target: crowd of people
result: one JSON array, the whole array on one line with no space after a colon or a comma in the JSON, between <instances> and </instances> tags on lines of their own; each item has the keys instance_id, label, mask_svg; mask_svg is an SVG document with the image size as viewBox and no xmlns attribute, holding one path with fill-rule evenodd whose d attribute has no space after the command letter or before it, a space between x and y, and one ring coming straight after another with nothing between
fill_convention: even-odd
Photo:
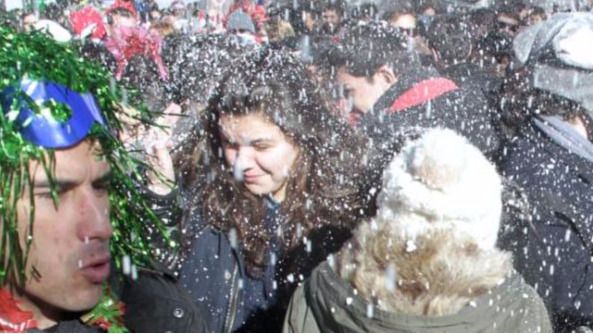
<instances>
[{"instance_id":1,"label":"crowd of people","mask_svg":"<svg viewBox=\"0 0 593 334\"><path fill-rule=\"evenodd\" d=\"M350 2L345 0L240 0L174 1L165 9L152 0L119 0L109 1L57 0L34 2L23 8L0 14L0 331L99 332L103 331L202 332L588 332L593 330L593 17L590 1L456 0L387 0Z\"/></svg>"}]
</instances>

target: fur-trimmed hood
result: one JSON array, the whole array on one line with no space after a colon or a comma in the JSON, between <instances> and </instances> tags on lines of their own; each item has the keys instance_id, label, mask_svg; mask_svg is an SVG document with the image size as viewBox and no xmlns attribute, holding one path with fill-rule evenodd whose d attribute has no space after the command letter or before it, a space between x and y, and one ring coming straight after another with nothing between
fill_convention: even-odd
<instances>
[{"instance_id":1,"label":"fur-trimmed hood","mask_svg":"<svg viewBox=\"0 0 593 334\"><path fill-rule=\"evenodd\" d=\"M454 314L474 300L500 285L509 277L512 271L511 254L496 249L482 250L471 238L457 236L453 230L436 230L420 236L413 241L403 237L399 231L391 229L388 225L374 225L372 221L362 225L356 233L350 247L344 247L337 257L336 270L342 279L357 288L361 297L375 302L377 307L390 312L413 315L423 315L438 316Z\"/></svg>"},{"instance_id":2,"label":"fur-trimmed hood","mask_svg":"<svg viewBox=\"0 0 593 334\"><path fill-rule=\"evenodd\" d=\"M526 284L514 270L503 283L487 291L454 314L445 316L406 315L385 311L361 297L360 292L340 278L326 261L316 269L305 283L295 291L285 321L284 332L551 332L552 330L545 306L533 288Z\"/></svg>"},{"instance_id":3,"label":"fur-trimmed hood","mask_svg":"<svg viewBox=\"0 0 593 334\"><path fill-rule=\"evenodd\" d=\"M351 247L344 247L338 256L337 271L343 279L357 288L363 298L376 301L378 307L391 312L406 314L439 316L455 314L472 300L501 284L510 273L512 266L510 254L499 250L495 247L501 214L501 180L494 167L475 146L451 130L438 128L426 131L419 139L408 142L384 171L382 189L378 199L378 213L369 223L363 223L354 233Z\"/></svg>"},{"instance_id":4,"label":"fur-trimmed hood","mask_svg":"<svg viewBox=\"0 0 593 334\"><path fill-rule=\"evenodd\" d=\"M422 332L551 331L549 320L543 303L533 288L527 285L513 269L510 254L495 247L500 224L501 208L501 180L494 167L477 148L451 130L433 128L419 138L406 144L398 156L394 158L384 172L382 189L377 201L378 211L376 217L361 223L353 233L353 237L327 264L317 268L302 290L296 292L287 319L291 323L293 319L312 313L320 331ZM310 311L300 312L303 298ZM310 328L299 328L295 330L314 330Z\"/></svg>"}]
</instances>

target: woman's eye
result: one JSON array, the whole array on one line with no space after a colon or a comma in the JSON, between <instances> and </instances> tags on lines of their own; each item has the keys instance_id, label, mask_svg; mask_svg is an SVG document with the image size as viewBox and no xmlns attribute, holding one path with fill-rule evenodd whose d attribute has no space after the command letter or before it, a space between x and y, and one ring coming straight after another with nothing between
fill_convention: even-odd
<instances>
[{"instance_id":1,"label":"woman's eye","mask_svg":"<svg viewBox=\"0 0 593 334\"><path fill-rule=\"evenodd\" d=\"M227 140L223 140L222 145L224 149L235 149L237 148L237 144L229 141Z\"/></svg>"},{"instance_id":2,"label":"woman's eye","mask_svg":"<svg viewBox=\"0 0 593 334\"><path fill-rule=\"evenodd\" d=\"M254 145L254 148L259 151L264 151L272 147L270 146L272 145L264 144L257 144L259 145Z\"/></svg>"}]
</instances>

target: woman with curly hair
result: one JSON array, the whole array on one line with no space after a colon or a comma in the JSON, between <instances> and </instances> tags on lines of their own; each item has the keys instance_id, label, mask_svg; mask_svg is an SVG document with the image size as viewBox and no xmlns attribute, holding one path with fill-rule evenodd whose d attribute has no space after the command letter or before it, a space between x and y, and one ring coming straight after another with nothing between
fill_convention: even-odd
<instances>
[{"instance_id":1,"label":"woman with curly hair","mask_svg":"<svg viewBox=\"0 0 593 334\"><path fill-rule=\"evenodd\" d=\"M350 132L350 128L331 113L328 104L305 74L305 68L293 56L263 48L241 58L229 69L209 102L203 129L193 137L202 139L202 145L195 140L188 143L199 162L184 170L182 185L194 193L183 224L186 241L185 257L180 270L181 282L197 303L207 307L209 329L215 331L280 331L287 301L295 285L304 279L313 268L347 239L356 221L364 212L366 198L359 187L363 178L357 167L362 153L362 142Z\"/></svg>"}]
</instances>

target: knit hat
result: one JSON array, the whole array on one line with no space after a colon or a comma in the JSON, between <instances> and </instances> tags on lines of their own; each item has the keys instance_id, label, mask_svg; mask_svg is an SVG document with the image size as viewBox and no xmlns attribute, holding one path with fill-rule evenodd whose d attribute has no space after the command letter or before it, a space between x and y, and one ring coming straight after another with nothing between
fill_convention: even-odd
<instances>
[{"instance_id":1,"label":"knit hat","mask_svg":"<svg viewBox=\"0 0 593 334\"><path fill-rule=\"evenodd\" d=\"M254 34L256 33L254 24L250 16L241 10L236 10L229 16L227 26L227 30L243 30L248 31Z\"/></svg>"},{"instance_id":2,"label":"knit hat","mask_svg":"<svg viewBox=\"0 0 593 334\"><path fill-rule=\"evenodd\" d=\"M486 159L482 153L465 138L448 129L430 129L420 138L405 145L400 154L393 159L384 172L383 179L383 188L378 198L377 204L379 208L375 223L380 224L392 224L411 240L420 235L439 229L448 229L474 237L478 246L484 249L492 249L496 243L502 207L501 193L502 187L500 178L494 166Z\"/></svg>"},{"instance_id":3,"label":"knit hat","mask_svg":"<svg viewBox=\"0 0 593 334\"><path fill-rule=\"evenodd\" d=\"M110 6L106 12L107 15L109 15L114 11L118 9L122 9L126 10L131 13L134 17L137 17L138 15L134 5L133 1L119 0L115 0L115 2Z\"/></svg>"},{"instance_id":4,"label":"knit hat","mask_svg":"<svg viewBox=\"0 0 593 334\"><path fill-rule=\"evenodd\" d=\"M517 36L513 43L513 49L517 62L514 67L531 66L531 70L533 87L558 95L578 103L590 112L593 112L593 13L563 13L557 14L545 21L526 29Z\"/></svg>"}]
</instances>

